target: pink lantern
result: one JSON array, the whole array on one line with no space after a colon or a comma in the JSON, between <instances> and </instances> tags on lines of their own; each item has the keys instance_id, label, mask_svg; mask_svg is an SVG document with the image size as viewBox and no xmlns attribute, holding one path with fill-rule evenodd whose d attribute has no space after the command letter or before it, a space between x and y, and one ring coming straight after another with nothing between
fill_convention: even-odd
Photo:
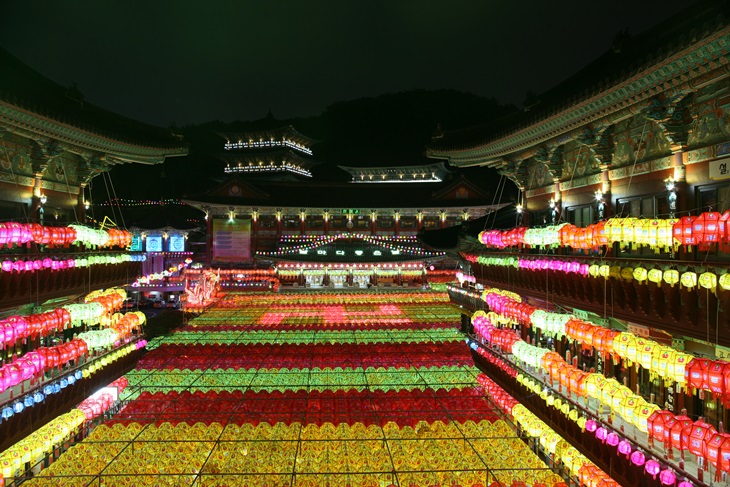
<instances>
[{"instance_id":1,"label":"pink lantern","mask_svg":"<svg viewBox=\"0 0 730 487\"><path fill-rule=\"evenodd\" d=\"M623 440L618 443L618 451L619 453L624 455L628 458L632 451L631 445L627 440Z\"/></svg>"},{"instance_id":2,"label":"pink lantern","mask_svg":"<svg viewBox=\"0 0 730 487\"><path fill-rule=\"evenodd\" d=\"M660 463L655 460L648 460L645 464L645 471L655 479L656 479L656 477L659 473L661 469Z\"/></svg>"},{"instance_id":3,"label":"pink lantern","mask_svg":"<svg viewBox=\"0 0 730 487\"><path fill-rule=\"evenodd\" d=\"M633 464L637 466L643 466L646 462L645 456L643 452L636 450L631 454L630 459Z\"/></svg>"},{"instance_id":4,"label":"pink lantern","mask_svg":"<svg viewBox=\"0 0 730 487\"><path fill-rule=\"evenodd\" d=\"M609 432L606 438L606 443L611 446L617 446L619 443L619 436L615 432L611 432L610 434Z\"/></svg>"},{"instance_id":5,"label":"pink lantern","mask_svg":"<svg viewBox=\"0 0 730 487\"><path fill-rule=\"evenodd\" d=\"M607 438L608 434L608 432L606 428L605 427L601 427L596 430L595 434L598 439L605 442Z\"/></svg>"},{"instance_id":6,"label":"pink lantern","mask_svg":"<svg viewBox=\"0 0 730 487\"><path fill-rule=\"evenodd\" d=\"M664 470L659 474L660 482L664 485L674 485L676 481L676 474L668 468Z\"/></svg>"},{"instance_id":7,"label":"pink lantern","mask_svg":"<svg viewBox=\"0 0 730 487\"><path fill-rule=\"evenodd\" d=\"M694 487L692 483L687 481L683 481L678 484L678 487Z\"/></svg>"}]
</instances>

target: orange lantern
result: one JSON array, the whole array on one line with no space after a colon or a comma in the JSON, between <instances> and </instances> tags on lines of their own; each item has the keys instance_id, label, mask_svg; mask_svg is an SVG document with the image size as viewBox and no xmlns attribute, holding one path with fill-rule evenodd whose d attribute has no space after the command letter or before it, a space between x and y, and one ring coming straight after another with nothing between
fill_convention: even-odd
<instances>
[{"instance_id":1,"label":"orange lantern","mask_svg":"<svg viewBox=\"0 0 730 487\"><path fill-rule=\"evenodd\" d=\"M609 234L607 234L605 226L607 222L605 221L601 221L594 225L593 230L593 239L594 245L599 246L605 246L609 244Z\"/></svg>"}]
</instances>

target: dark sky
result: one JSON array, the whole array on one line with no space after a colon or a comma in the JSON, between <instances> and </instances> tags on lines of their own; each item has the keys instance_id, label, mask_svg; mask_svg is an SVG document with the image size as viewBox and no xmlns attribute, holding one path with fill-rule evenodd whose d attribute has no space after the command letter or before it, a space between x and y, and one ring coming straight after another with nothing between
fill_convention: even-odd
<instances>
[{"instance_id":1,"label":"dark sky","mask_svg":"<svg viewBox=\"0 0 730 487\"><path fill-rule=\"evenodd\" d=\"M3 0L0 5L0 45L29 65L65 87L76 81L86 100L123 115L157 125L198 123L216 119L225 121L258 119L271 108L277 119L318 114L333 102L418 88L450 88L495 98L499 101L520 104L528 90L538 93L555 85L607 50L616 34L626 27L634 35L692 4L687 0L556 0L370 0L366 1L184 0Z\"/></svg>"}]
</instances>

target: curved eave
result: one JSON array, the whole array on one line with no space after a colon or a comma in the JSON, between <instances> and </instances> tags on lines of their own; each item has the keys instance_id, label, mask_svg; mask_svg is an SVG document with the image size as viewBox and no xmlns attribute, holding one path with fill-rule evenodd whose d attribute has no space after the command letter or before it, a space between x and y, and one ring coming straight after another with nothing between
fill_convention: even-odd
<instances>
[{"instance_id":1,"label":"curved eave","mask_svg":"<svg viewBox=\"0 0 730 487\"><path fill-rule=\"evenodd\" d=\"M164 162L166 157L185 156L188 152L187 146L167 147L143 146L107 137L91 132L39 115L6 102L0 100L0 124L10 131L31 139L47 138L60 142L67 151L79 153L102 153L120 161L147 164L158 164Z\"/></svg>"},{"instance_id":2,"label":"curved eave","mask_svg":"<svg viewBox=\"0 0 730 487\"><path fill-rule=\"evenodd\" d=\"M427 148L427 157L448 160L450 164L460 167L489 164L511 154L519 153L554 139L571 139L579 135L582 128L590 124L605 127L635 115L650 102L652 98L663 93L686 94L730 76L730 69L726 56L730 46L730 27L726 27L686 49L654 65L646 67L632 77L572 106L563 106L548 116L526 127L516 129L500 137L487 142L477 142L459 147L444 147L432 146Z\"/></svg>"}]
</instances>

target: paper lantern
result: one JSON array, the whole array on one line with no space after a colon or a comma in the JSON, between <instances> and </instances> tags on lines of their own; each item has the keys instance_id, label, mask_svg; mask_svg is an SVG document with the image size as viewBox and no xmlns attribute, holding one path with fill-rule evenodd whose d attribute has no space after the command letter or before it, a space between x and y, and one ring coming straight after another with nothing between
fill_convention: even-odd
<instances>
[{"instance_id":1,"label":"paper lantern","mask_svg":"<svg viewBox=\"0 0 730 487\"><path fill-rule=\"evenodd\" d=\"M630 459L633 464L637 466L643 466L646 462L645 456L643 452L636 450L631 454Z\"/></svg>"},{"instance_id":2,"label":"paper lantern","mask_svg":"<svg viewBox=\"0 0 730 487\"><path fill-rule=\"evenodd\" d=\"M704 249L709 248L709 244L717 243L722 239L720 222L721 216L720 212L704 212L693 220L693 224L692 233L695 238L697 243Z\"/></svg>"},{"instance_id":3,"label":"paper lantern","mask_svg":"<svg viewBox=\"0 0 730 487\"><path fill-rule=\"evenodd\" d=\"M598 427L598 425L596 421L592 419L588 419L585 423L585 428L588 432L592 433L596 431Z\"/></svg>"},{"instance_id":4,"label":"paper lantern","mask_svg":"<svg viewBox=\"0 0 730 487\"><path fill-rule=\"evenodd\" d=\"M716 433L706 442L706 452L708 461L714 465L717 468L724 471L730 471L730 434L724 433Z\"/></svg>"},{"instance_id":5,"label":"paper lantern","mask_svg":"<svg viewBox=\"0 0 730 487\"><path fill-rule=\"evenodd\" d=\"M632 448L630 442L626 440L622 440L618 443L617 450L619 453L624 455L628 458L632 451Z\"/></svg>"},{"instance_id":6,"label":"paper lantern","mask_svg":"<svg viewBox=\"0 0 730 487\"><path fill-rule=\"evenodd\" d=\"M600 427L595 431L596 438L602 441L606 441L608 434L608 430L604 427Z\"/></svg>"},{"instance_id":7,"label":"paper lantern","mask_svg":"<svg viewBox=\"0 0 730 487\"><path fill-rule=\"evenodd\" d=\"M713 394L720 395L724 395L726 390L726 378L730 377L730 363L722 361L712 361L707 371L707 387Z\"/></svg>"},{"instance_id":8,"label":"paper lantern","mask_svg":"<svg viewBox=\"0 0 730 487\"><path fill-rule=\"evenodd\" d=\"M674 485L676 481L676 474L668 468L664 470L659 474L660 482L664 485Z\"/></svg>"},{"instance_id":9,"label":"paper lantern","mask_svg":"<svg viewBox=\"0 0 730 487\"><path fill-rule=\"evenodd\" d=\"M662 280L663 278L663 274L662 270L658 269L652 269L648 271L647 277L648 281L656 284L661 285Z\"/></svg>"},{"instance_id":10,"label":"paper lantern","mask_svg":"<svg viewBox=\"0 0 730 487\"><path fill-rule=\"evenodd\" d=\"M690 247L697 244L697 238L694 234L693 224L696 217L690 216L686 216L680 218L673 226L673 231L674 239L680 243L678 244Z\"/></svg>"},{"instance_id":11,"label":"paper lantern","mask_svg":"<svg viewBox=\"0 0 730 487\"><path fill-rule=\"evenodd\" d=\"M709 370L712 364L711 360L704 358L692 358L685 368L685 381L689 387L692 387L696 389L709 389Z\"/></svg>"},{"instance_id":12,"label":"paper lantern","mask_svg":"<svg viewBox=\"0 0 730 487\"><path fill-rule=\"evenodd\" d=\"M647 460L644 466L645 467L645 471L655 479L656 479L656 477L659 473L661 469L661 467L659 463L655 460Z\"/></svg>"},{"instance_id":13,"label":"paper lantern","mask_svg":"<svg viewBox=\"0 0 730 487\"><path fill-rule=\"evenodd\" d=\"M711 425L703 421L697 420L691 427L689 435L689 441L687 447L688 451L696 456L705 458L707 457L706 446L706 442L710 440L717 432Z\"/></svg>"},{"instance_id":14,"label":"paper lantern","mask_svg":"<svg viewBox=\"0 0 730 487\"><path fill-rule=\"evenodd\" d=\"M668 269L670 270L665 270L663 273L663 279L666 283L671 285L673 288L675 284L679 282L679 273L677 270L673 269Z\"/></svg>"},{"instance_id":15,"label":"paper lantern","mask_svg":"<svg viewBox=\"0 0 730 487\"><path fill-rule=\"evenodd\" d=\"M609 432L611 433L608 433L605 439L607 444L614 447L618 445L620 440L618 435L614 432Z\"/></svg>"}]
</instances>

